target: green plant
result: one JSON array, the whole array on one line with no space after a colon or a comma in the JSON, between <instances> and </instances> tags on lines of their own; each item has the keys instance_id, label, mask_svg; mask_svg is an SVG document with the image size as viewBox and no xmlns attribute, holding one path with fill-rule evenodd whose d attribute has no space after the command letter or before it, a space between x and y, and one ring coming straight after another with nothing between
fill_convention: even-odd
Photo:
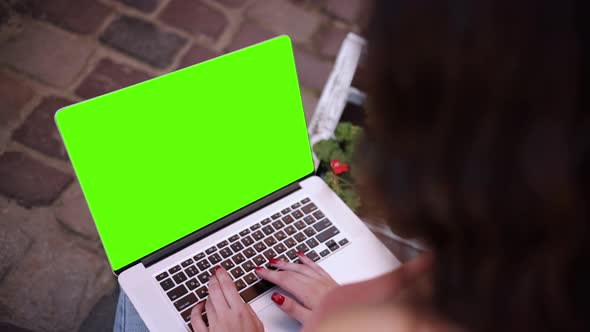
<instances>
[{"instance_id":1,"label":"green plant","mask_svg":"<svg viewBox=\"0 0 590 332\"><path fill-rule=\"evenodd\" d=\"M320 141L313 145L313 149L320 162L318 173L324 180L351 209L356 212L360 206L360 201L350 171L349 166L358 139L362 133L362 128L347 122L343 122L338 125L334 134L334 138Z\"/></svg>"}]
</instances>

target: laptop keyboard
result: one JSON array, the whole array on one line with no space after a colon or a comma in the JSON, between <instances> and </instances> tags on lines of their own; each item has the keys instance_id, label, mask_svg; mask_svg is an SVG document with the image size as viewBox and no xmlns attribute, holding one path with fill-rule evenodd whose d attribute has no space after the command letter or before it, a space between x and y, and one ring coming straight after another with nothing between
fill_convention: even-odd
<instances>
[{"instance_id":1,"label":"laptop keyboard","mask_svg":"<svg viewBox=\"0 0 590 332\"><path fill-rule=\"evenodd\" d=\"M308 197L298 202L277 212L257 223L248 227L207 249L183 260L170 268L157 274L155 278L191 331L190 318L191 310L198 303L205 300L208 295L208 281L217 265L223 266L233 279L237 289L245 302L250 302L276 285L258 278L254 271L254 267L261 266L271 268L268 262L271 257L291 262L298 262L297 251L301 251L316 263L347 244L349 240L341 236L339 230ZM202 316L206 320L206 313Z\"/></svg>"}]
</instances>

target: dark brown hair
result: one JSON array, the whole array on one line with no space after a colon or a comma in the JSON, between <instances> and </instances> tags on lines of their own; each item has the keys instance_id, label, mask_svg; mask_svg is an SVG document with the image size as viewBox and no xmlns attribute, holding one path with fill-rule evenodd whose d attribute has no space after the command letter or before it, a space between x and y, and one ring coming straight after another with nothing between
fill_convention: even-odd
<instances>
[{"instance_id":1,"label":"dark brown hair","mask_svg":"<svg viewBox=\"0 0 590 332\"><path fill-rule=\"evenodd\" d=\"M590 72L588 1L508 0L449 1L439 0L377 0L369 29L369 70L371 79L366 136L358 149L359 179L364 204L387 217L394 231L423 239L434 251L432 308L444 318L470 331L590 331L590 316L585 305L590 299L590 225L589 221L590 123L587 113Z\"/></svg>"}]
</instances>

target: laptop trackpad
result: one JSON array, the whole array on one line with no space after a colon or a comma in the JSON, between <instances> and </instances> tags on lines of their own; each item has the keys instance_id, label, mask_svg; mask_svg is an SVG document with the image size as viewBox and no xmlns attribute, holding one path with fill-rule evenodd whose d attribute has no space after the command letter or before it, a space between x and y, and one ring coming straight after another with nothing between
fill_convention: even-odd
<instances>
[{"instance_id":1,"label":"laptop trackpad","mask_svg":"<svg viewBox=\"0 0 590 332\"><path fill-rule=\"evenodd\" d=\"M291 318L285 313L281 310L273 303L272 303L262 310L257 312L258 316L264 325L265 331L270 332L280 331L291 332L299 331L301 329L301 325L295 320Z\"/></svg>"}]
</instances>

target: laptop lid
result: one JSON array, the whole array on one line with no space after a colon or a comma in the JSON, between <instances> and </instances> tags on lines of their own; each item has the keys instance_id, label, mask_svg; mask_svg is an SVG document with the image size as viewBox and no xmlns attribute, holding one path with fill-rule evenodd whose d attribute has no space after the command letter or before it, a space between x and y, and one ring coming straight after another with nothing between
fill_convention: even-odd
<instances>
[{"instance_id":1,"label":"laptop lid","mask_svg":"<svg viewBox=\"0 0 590 332\"><path fill-rule=\"evenodd\" d=\"M312 173L314 169L299 88L291 43L288 36L283 36L102 96L61 109L54 116L86 199L113 270L117 271L194 232Z\"/></svg>"}]
</instances>

